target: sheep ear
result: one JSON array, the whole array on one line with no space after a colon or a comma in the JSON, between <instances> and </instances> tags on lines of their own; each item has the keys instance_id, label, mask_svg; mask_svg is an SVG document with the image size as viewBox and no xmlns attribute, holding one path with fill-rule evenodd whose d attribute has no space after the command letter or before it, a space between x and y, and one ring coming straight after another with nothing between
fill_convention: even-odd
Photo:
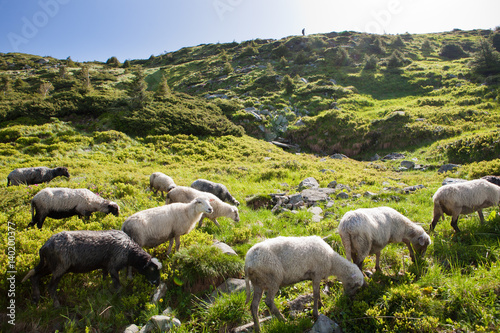
<instances>
[{"instance_id":1,"label":"sheep ear","mask_svg":"<svg viewBox=\"0 0 500 333\"><path fill-rule=\"evenodd\" d=\"M157 258L152 258L151 261L154 264L158 267L158 270L161 270L162 269L162 265Z\"/></svg>"},{"instance_id":2,"label":"sheep ear","mask_svg":"<svg viewBox=\"0 0 500 333\"><path fill-rule=\"evenodd\" d=\"M211 198L213 199L209 199L209 202L215 202L215 199Z\"/></svg>"}]
</instances>

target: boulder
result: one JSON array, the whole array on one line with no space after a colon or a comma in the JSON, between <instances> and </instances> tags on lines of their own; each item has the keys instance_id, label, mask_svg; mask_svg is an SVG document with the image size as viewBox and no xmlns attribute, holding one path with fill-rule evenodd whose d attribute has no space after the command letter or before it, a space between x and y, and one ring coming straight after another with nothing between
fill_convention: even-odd
<instances>
[{"instance_id":1,"label":"boulder","mask_svg":"<svg viewBox=\"0 0 500 333\"><path fill-rule=\"evenodd\" d=\"M400 153L391 153L381 158L384 160L389 160L404 159L405 157L405 155Z\"/></svg>"},{"instance_id":2,"label":"boulder","mask_svg":"<svg viewBox=\"0 0 500 333\"><path fill-rule=\"evenodd\" d=\"M139 331L139 327L137 325L133 324L128 326L127 326L124 331L123 333L138 333Z\"/></svg>"},{"instance_id":3,"label":"boulder","mask_svg":"<svg viewBox=\"0 0 500 333\"><path fill-rule=\"evenodd\" d=\"M312 328L309 332L312 333L341 333L342 331L339 325L329 318L322 314L318 315L318 319L315 323Z\"/></svg>"},{"instance_id":4,"label":"boulder","mask_svg":"<svg viewBox=\"0 0 500 333\"><path fill-rule=\"evenodd\" d=\"M415 163L412 161L405 160L400 163L401 167L403 167L407 169L411 169L410 170L415 168Z\"/></svg>"},{"instance_id":5,"label":"boulder","mask_svg":"<svg viewBox=\"0 0 500 333\"><path fill-rule=\"evenodd\" d=\"M460 165L454 164L446 164L444 165L443 165L439 168L438 173L443 173L447 172L452 171L457 168L461 166Z\"/></svg>"},{"instance_id":6,"label":"boulder","mask_svg":"<svg viewBox=\"0 0 500 333\"><path fill-rule=\"evenodd\" d=\"M450 178L448 177L444 179L442 183L443 187L445 185L457 183L465 182L468 180L457 178Z\"/></svg>"},{"instance_id":7,"label":"boulder","mask_svg":"<svg viewBox=\"0 0 500 333\"><path fill-rule=\"evenodd\" d=\"M314 189L307 189L302 191L301 194L303 200L308 206L312 206L319 202L324 202L329 201L331 195L335 193L335 190L330 188L318 188Z\"/></svg>"},{"instance_id":8,"label":"boulder","mask_svg":"<svg viewBox=\"0 0 500 333\"><path fill-rule=\"evenodd\" d=\"M146 333L153 332L158 330L162 332L168 332L174 326L178 327L182 324L178 319L168 316L160 315L156 315L151 317L144 327L140 331L140 333Z\"/></svg>"},{"instance_id":9,"label":"boulder","mask_svg":"<svg viewBox=\"0 0 500 333\"><path fill-rule=\"evenodd\" d=\"M312 177L309 177L305 179L299 184L298 190L301 191L305 189L314 189L319 188L319 184L317 180L316 179Z\"/></svg>"},{"instance_id":10,"label":"boulder","mask_svg":"<svg viewBox=\"0 0 500 333\"><path fill-rule=\"evenodd\" d=\"M213 246L214 246L220 249L224 254L237 256L237 253L228 245L222 242L218 241L214 241Z\"/></svg>"}]
</instances>

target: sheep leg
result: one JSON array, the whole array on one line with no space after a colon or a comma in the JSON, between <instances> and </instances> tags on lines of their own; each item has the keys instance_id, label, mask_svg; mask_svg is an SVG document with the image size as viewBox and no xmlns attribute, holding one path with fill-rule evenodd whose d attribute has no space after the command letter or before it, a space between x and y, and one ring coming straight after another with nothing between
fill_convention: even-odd
<instances>
[{"instance_id":1,"label":"sheep leg","mask_svg":"<svg viewBox=\"0 0 500 333\"><path fill-rule=\"evenodd\" d=\"M407 241L404 241L407 246L409 250L409 254L411 259L412 259L413 262L415 262L415 256L411 242Z\"/></svg>"},{"instance_id":2,"label":"sheep leg","mask_svg":"<svg viewBox=\"0 0 500 333\"><path fill-rule=\"evenodd\" d=\"M260 300L262 299L263 293L263 289L258 286L255 284L253 284L253 298L251 304L251 311L254 322L254 331L256 332L260 332L258 313Z\"/></svg>"},{"instance_id":3,"label":"sheep leg","mask_svg":"<svg viewBox=\"0 0 500 333\"><path fill-rule=\"evenodd\" d=\"M381 272L380 263L380 256L381 252L380 251L375 253L376 257L376 267L375 265L376 271Z\"/></svg>"},{"instance_id":4,"label":"sheep leg","mask_svg":"<svg viewBox=\"0 0 500 333\"><path fill-rule=\"evenodd\" d=\"M119 275L117 270L113 268L109 270L109 273L112 279L115 290L119 290L121 286L119 279Z\"/></svg>"},{"instance_id":5,"label":"sheep leg","mask_svg":"<svg viewBox=\"0 0 500 333\"><path fill-rule=\"evenodd\" d=\"M200 219L198 223L198 227L202 227L202 223L204 219L205 215L204 217L204 214L203 214Z\"/></svg>"},{"instance_id":6,"label":"sheep leg","mask_svg":"<svg viewBox=\"0 0 500 333\"><path fill-rule=\"evenodd\" d=\"M60 307L60 303L57 297L57 286L65 272L61 273L54 272L51 280L48 287L49 295L52 297L53 301L54 307Z\"/></svg>"},{"instance_id":7,"label":"sheep leg","mask_svg":"<svg viewBox=\"0 0 500 333\"><path fill-rule=\"evenodd\" d=\"M276 287L271 286L267 291L266 293L266 297L265 302L268 307L273 315L283 322L286 321L286 320L277 307L274 301L274 298L279 289L276 285Z\"/></svg>"},{"instance_id":8,"label":"sheep leg","mask_svg":"<svg viewBox=\"0 0 500 333\"><path fill-rule=\"evenodd\" d=\"M320 284L321 280L320 279L316 279L314 280L313 281L313 298L314 302L313 311L313 316L316 321L318 317L319 315L318 310L320 303L321 305L320 294Z\"/></svg>"},{"instance_id":9,"label":"sheep leg","mask_svg":"<svg viewBox=\"0 0 500 333\"><path fill-rule=\"evenodd\" d=\"M430 226L430 231L434 231L435 227L436 227L437 223L442 215L442 214L435 212L434 213L433 219Z\"/></svg>"},{"instance_id":10,"label":"sheep leg","mask_svg":"<svg viewBox=\"0 0 500 333\"><path fill-rule=\"evenodd\" d=\"M176 235L178 236L175 236L175 243L176 243L175 247L176 251L179 251L180 245L180 235Z\"/></svg>"},{"instance_id":11,"label":"sheep leg","mask_svg":"<svg viewBox=\"0 0 500 333\"><path fill-rule=\"evenodd\" d=\"M458 227L458 222L459 214L455 214L452 216L451 225L454 228L455 232L460 232L460 229Z\"/></svg>"},{"instance_id":12,"label":"sheep leg","mask_svg":"<svg viewBox=\"0 0 500 333\"><path fill-rule=\"evenodd\" d=\"M128 276L127 276L129 280L132 280L133 279L132 274L132 266L128 266Z\"/></svg>"},{"instance_id":13,"label":"sheep leg","mask_svg":"<svg viewBox=\"0 0 500 333\"><path fill-rule=\"evenodd\" d=\"M479 209L477 212L479 216L481 224L482 223L484 223L484 216L482 210L483 209Z\"/></svg>"}]
</instances>

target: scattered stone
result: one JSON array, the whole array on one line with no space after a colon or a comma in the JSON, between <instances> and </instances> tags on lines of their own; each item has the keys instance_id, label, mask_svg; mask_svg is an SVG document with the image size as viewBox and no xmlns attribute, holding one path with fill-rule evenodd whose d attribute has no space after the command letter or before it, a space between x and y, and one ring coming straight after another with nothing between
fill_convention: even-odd
<instances>
[{"instance_id":1,"label":"scattered stone","mask_svg":"<svg viewBox=\"0 0 500 333\"><path fill-rule=\"evenodd\" d=\"M324 202L329 201L331 195L335 194L335 190L330 188L318 188L314 189L307 189L302 191L301 194L303 200L308 206L312 206L319 202Z\"/></svg>"},{"instance_id":2,"label":"scattered stone","mask_svg":"<svg viewBox=\"0 0 500 333\"><path fill-rule=\"evenodd\" d=\"M237 256L237 253L228 245L222 242L218 241L214 241L213 245L221 250L224 254Z\"/></svg>"},{"instance_id":3,"label":"scattered stone","mask_svg":"<svg viewBox=\"0 0 500 333\"><path fill-rule=\"evenodd\" d=\"M157 288L156 289L153 295L152 295L150 303L155 304L157 304L160 300L160 299L164 298L167 290L167 286L165 282L161 282Z\"/></svg>"},{"instance_id":4,"label":"scattered stone","mask_svg":"<svg viewBox=\"0 0 500 333\"><path fill-rule=\"evenodd\" d=\"M425 188L425 186L420 184L418 185L416 185L404 187L402 191L405 193L415 192L416 190L420 189Z\"/></svg>"},{"instance_id":5,"label":"scattered stone","mask_svg":"<svg viewBox=\"0 0 500 333\"><path fill-rule=\"evenodd\" d=\"M332 188L335 189L337 185L337 181L333 180L335 181L330 182L327 186L328 188Z\"/></svg>"},{"instance_id":6,"label":"scattered stone","mask_svg":"<svg viewBox=\"0 0 500 333\"><path fill-rule=\"evenodd\" d=\"M335 171L336 170L328 169L321 169L320 172L325 173L325 172L329 172L334 173Z\"/></svg>"},{"instance_id":7,"label":"scattered stone","mask_svg":"<svg viewBox=\"0 0 500 333\"><path fill-rule=\"evenodd\" d=\"M271 141L271 143L281 148L288 149L293 149L298 150L301 148L297 145L288 144L276 141Z\"/></svg>"},{"instance_id":8,"label":"scattered stone","mask_svg":"<svg viewBox=\"0 0 500 333\"><path fill-rule=\"evenodd\" d=\"M229 278L223 283L219 286L217 288L210 296L214 299L221 294L229 294L233 293L242 292L246 290L245 280L243 279Z\"/></svg>"},{"instance_id":9,"label":"scattered stone","mask_svg":"<svg viewBox=\"0 0 500 333\"><path fill-rule=\"evenodd\" d=\"M309 332L312 333L342 333L342 331L339 325L329 318L322 314L319 314L318 319Z\"/></svg>"},{"instance_id":10,"label":"scattered stone","mask_svg":"<svg viewBox=\"0 0 500 333\"><path fill-rule=\"evenodd\" d=\"M450 178L448 177L444 179L442 183L443 187L445 185L458 183L465 182L468 180L457 178Z\"/></svg>"},{"instance_id":11,"label":"scattered stone","mask_svg":"<svg viewBox=\"0 0 500 333\"><path fill-rule=\"evenodd\" d=\"M406 160L405 160L400 163L401 167L403 167L407 169L411 169L410 170L415 168L415 162Z\"/></svg>"},{"instance_id":12,"label":"scattered stone","mask_svg":"<svg viewBox=\"0 0 500 333\"><path fill-rule=\"evenodd\" d=\"M454 164L446 164L444 165L443 165L439 168L438 173L443 173L447 172L452 171L457 168L461 166L460 165Z\"/></svg>"},{"instance_id":13,"label":"scattered stone","mask_svg":"<svg viewBox=\"0 0 500 333\"><path fill-rule=\"evenodd\" d=\"M309 177L305 179L299 184L298 190L301 191L305 189L314 189L319 188L319 184L316 179L312 177Z\"/></svg>"},{"instance_id":14,"label":"scattered stone","mask_svg":"<svg viewBox=\"0 0 500 333\"><path fill-rule=\"evenodd\" d=\"M370 161L375 161L380 160L380 156L376 153L373 157L370 158Z\"/></svg>"},{"instance_id":15,"label":"scattered stone","mask_svg":"<svg viewBox=\"0 0 500 333\"><path fill-rule=\"evenodd\" d=\"M346 155L337 153L332 155L329 157L333 159L337 159L341 160L345 158L349 158Z\"/></svg>"},{"instance_id":16,"label":"scattered stone","mask_svg":"<svg viewBox=\"0 0 500 333\"><path fill-rule=\"evenodd\" d=\"M391 153L381 158L384 160L389 160L404 159L405 157L406 156L400 153Z\"/></svg>"},{"instance_id":17,"label":"scattered stone","mask_svg":"<svg viewBox=\"0 0 500 333\"><path fill-rule=\"evenodd\" d=\"M151 317L144 327L138 332L142 333L146 333L153 332L159 330L162 332L168 332L174 326L178 327L182 324L177 318L173 318L169 316L160 315L156 315Z\"/></svg>"},{"instance_id":18,"label":"scattered stone","mask_svg":"<svg viewBox=\"0 0 500 333\"><path fill-rule=\"evenodd\" d=\"M348 193L344 192L341 192L335 196L339 199L348 199L349 197Z\"/></svg>"},{"instance_id":19,"label":"scattered stone","mask_svg":"<svg viewBox=\"0 0 500 333\"><path fill-rule=\"evenodd\" d=\"M328 202L325 207L327 209L334 207L335 203L333 200L332 200L328 201Z\"/></svg>"},{"instance_id":20,"label":"scattered stone","mask_svg":"<svg viewBox=\"0 0 500 333\"><path fill-rule=\"evenodd\" d=\"M293 300L289 301L288 304L290 308L290 311L292 315L296 315L302 312L303 312L306 307L307 304L313 302L313 295L311 292L310 294L302 295L299 296Z\"/></svg>"},{"instance_id":21,"label":"scattered stone","mask_svg":"<svg viewBox=\"0 0 500 333\"><path fill-rule=\"evenodd\" d=\"M123 333L135 333L139 332L139 327L137 325L133 324L128 326L127 326L124 331Z\"/></svg>"},{"instance_id":22,"label":"scattered stone","mask_svg":"<svg viewBox=\"0 0 500 333\"><path fill-rule=\"evenodd\" d=\"M367 191L362 195L365 197L372 197L377 195L378 194L371 192Z\"/></svg>"},{"instance_id":23,"label":"scattered stone","mask_svg":"<svg viewBox=\"0 0 500 333\"><path fill-rule=\"evenodd\" d=\"M253 332L254 323L252 322L247 324L246 324L233 329L232 332L237 333L249 332ZM259 319L259 323L261 323L272 319L272 316L270 316L263 318Z\"/></svg>"}]
</instances>

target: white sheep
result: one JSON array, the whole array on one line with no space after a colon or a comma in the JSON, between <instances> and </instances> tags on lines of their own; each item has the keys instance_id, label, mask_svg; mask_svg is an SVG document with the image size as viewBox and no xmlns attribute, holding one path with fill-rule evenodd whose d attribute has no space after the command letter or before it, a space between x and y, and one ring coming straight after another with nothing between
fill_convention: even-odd
<instances>
[{"instance_id":1,"label":"white sheep","mask_svg":"<svg viewBox=\"0 0 500 333\"><path fill-rule=\"evenodd\" d=\"M429 231L433 231L440 217L446 214L452 216L451 225L457 233L460 231L458 227L458 218L460 214L469 214L477 211L481 222L484 222L484 217L481 209L500 204L500 187L484 179L479 179L463 182L450 184L440 187L433 196L434 207L433 218Z\"/></svg>"},{"instance_id":2,"label":"white sheep","mask_svg":"<svg viewBox=\"0 0 500 333\"><path fill-rule=\"evenodd\" d=\"M88 217L94 212L102 212L106 214L112 213L115 217L119 215L119 207L116 203L103 198L86 189L54 188L45 188L38 192L31 200L31 208L32 220L27 227L33 227L35 223L40 230L47 216L55 219L60 219L76 215L83 217Z\"/></svg>"},{"instance_id":3,"label":"white sheep","mask_svg":"<svg viewBox=\"0 0 500 333\"><path fill-rule=\"evenodd\" d=\"M334 251L324 240L317 236L308 236L306 237L280 237L268 239L253 246L247 252L245 262L246 304L250 301L251 296L250 281L253 287L253 299L251 305L251 311L254 322L254 331L259 332L258 306L264 291L267 291L265 302L272 314L281 320L285 320L283 316L274 303L274 298L280 287L289 285L306 280L312 280L314 304L313 313L314 317L318 318L318 305L320 301L320 281L326 279L331 275L335 275L342 282L346 295L353 295L364 283L364 276L357 266L347 260Z\"/></svg>"},{"instance_id":4,"label":"white sheep","mask_svg":"<svg viewBox=\"0 0 500 333\"><path fill-rule=\"evenodd\" d=\"M415 253L423 255L431 241L429 236L422 227L413 222L392 208L388 207L378 207L376 208L361 208L345 213L340 222L338 228L346 254L346 259L351 260L362 270L363 262L366 257L370 254L376 254L376 270L380 272L380 254L382 249L389 243L395 243L404 242L408 247L411 259L415 261Z\"/></svg>"},{"instance_id":5,"label":"white sheep","mask_svg":"<svg viewBox=\"0 0 500 333\"><path fill-rule=\"evenodd\" d=\"M142 247L150 248L155 247L169 240L170 242L167 254L170 254L174 240L176 243L176 251L180 246L180 236L189 233L196 225L203 213L212 213L213 210L208 200L202 198L198 198L188 203L175 203L168 205L147 209L136 213L127 218L124 222L121 229Z\"/></svg>"},{"instance_id":6,"label":"white sheep","mask_svg":"<svg viewBox=\"0 0 500 333\"><path fill-rule=\"evenodd\" d=\"M9 173L7 180L7 186L12 185L17 185L24 184L28 185L35 184L47 183L56 177L60 176L64 176L70 179L70 175L66 167L57 167L52 169L47 167L38 167L20 168L16 169Z\"/></svg>"},{"instance_id":7,"label":"white sheep","mask_svg":"<svg viewBox=\"0 0 500 333\"><path fill-rule=\"evenodd\" d=\"M150 177L150 189L153 190L156 195L159 190L164 196L164 191L168 193L171 189L176 187L176 185L173 179L169 176L168 176L161 172L154 172Z\"/></svg>"},{"instance_id":8,"label":"white sheep","mask_svg":"<svg viewBox=\"0 0 500 333\"><path fill-rule=\"evenodd\" d=\"M177 202L187 203L198 197L209 199L213 210L212 214L203 214L199 222L200 228L205 217L213 221L216 225L220 227L220 225L217 220L218 217L227 217L232 219L236 222L239 222L239 214L238 207L227 204L211 193L199 191L191 187L177 186L167 193L166 204Z\"/></svg>"}]
</instances>

